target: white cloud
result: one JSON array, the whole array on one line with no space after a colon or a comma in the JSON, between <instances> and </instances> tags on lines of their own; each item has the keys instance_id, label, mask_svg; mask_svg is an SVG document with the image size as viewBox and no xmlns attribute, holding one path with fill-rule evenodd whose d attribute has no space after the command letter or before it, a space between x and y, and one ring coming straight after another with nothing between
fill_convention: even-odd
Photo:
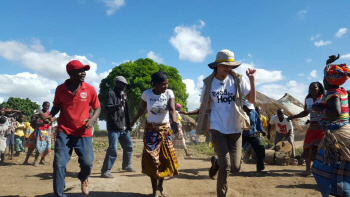
<instances>
[{"instance_id":1,"label":"white cloud","mask_svg":"<svg viewBox=\"0 0 350 197\"><path fill-rule=\"evenodd\" d=\"M119 9L119 8L125 4L125 0L102 0L109 9L106 11L107 15L111 15L115 13L115 11Z\"/></svg>"},{"instance_id":2,"label":"white cloud","mask_svg":"<svg viewBox=\"0 0 350 197\"><path fill-rule=\"evenodd\" d=\"M203 86L203 82L204 76L202 75L197 78L197 83L195 84L194 80L190 79L184 79L183 81L186 85L186 93L190 94L187 100L187 106L189 111L195 110L195 109L199 108L200 104L200 96L202 89L201 89Z\"/></svg>"},{"instance_id":3,"label":"white cloud","mask_svg":"<svg viewBox=\"0 0 350 197\"><path fill-rule=\"evenodd\" d=\"M319 47L327 45L332 44L332 41L326 40L328 41L319 40L321 41L316 42L318 41L314 42L315 46Z\"/></svg>"},{"instance_id":4,"label":"white cloud","mask_svg":"<svg viewBox=\"0 0 350 197\"><path fill-rule=\"evenodd\" d=\"M300 10L297 14L298 19L300 20L304 20L305 17L308 11L306 10L308 9L303 9L305 10Z\"/></svg>"},{"instance_id":5,"label":"white cloud","mask_svg":"<svg viewBox=\"0 0 350 197\"><path fill-rule=\"evenodd\" d=\"M347 33L348 29L346 28L340 28L336 34L335 32L335 37L340 38L346 33Z\"/></svg>"},{"instance_id":6,"label":"white cloud","mask_svg":"<svg viewBox=\"0 0 350 197\"><path fill-rule=\"evenodd\" d=\"M350 53L343 55L340 56L340 59L350 59Z\"/></svg>"},{"instance_id":7,"label":"white cloud","mask_svg":"<svg viewBox=\"0 0 350 197\"><path fill-rule=\"evenodd\" d=\"M301 77L305 75L304 73L301 73L297 74L297 76Z\"/></svg>"},{"instance_id":8,"label":"white cloud","mask_svg":"<svg viewBox=\"0 0 350 197\"><path fill-rule=\"evenodd\" d=\"M0 82L2 85L0 91L0 98L1 96L3 101L5 97L6 99L10 97L30 98L32 101L37 102L40 106L43 101L48 101L52 103L54 96L54 91L59 84L55 81L36 74L32 74L27 72L22 72L24 73L19 73L15 75L0 74Z\"/></svg>"},{"instance_id":9,"label":"white cloud","mask_svg":"<svg viewBox=\"0 0 350 197\"><path fill-rule=\"evenodd\" d=\"M101 73L97 73L97 64L91 61L85 56L73 55L69 55L65 53L54 50L47 52L43 46L41 45L39 40L34 40L31 45L27 45L23 43L16 41L8 41L0 42L0 57L8 60L12 62L18 62L22 66L31 70L32 70L35 75L62 83L65 79L70 78L66 72L66 65L70 60L76 59L80 61L84 64L89 64L91 70L87 71L86 82L94 86L97 91L99 91L99 85L102 79L108 75L109 71ZM26 74L28 75L19 75L23 77L21 78L33 79L33 76ZM43 95L37 95L37 97L43 97ZM26 97L23 94L22 97Z\"/></svg>"},{"instance_id":10,"label":"white cloud","mask_svg":"<svg viewBox=\"0 0 350 197\"><path fill-rule=\"evenodd\" d=\"M175 27L174 32L174 36L171 37L169 41L174 48L179 52L179 60L188 60L192 62L203 62L206 56L212 53L210 37L203 37L198 29L202 29L206 24L200 20L200 25L194 25L191 27L183 26L179 26Z\"/></svg>"},{"instance_id":11,"label":"white cloud","mask_svg":"<svg viewBox=\"0 0 350 197\"><path fill-rule=\"evenodd\" d=\"M311 80L317 78L318 78L317 71L318 70L312 70L309 75L308 79Z\"/></svg>"},{"instance_id":12,"label":"white cloud","mask_svg":"<svg viewBox=\"0 0 350 197\"><path fill-rule=\"evenodd\" d=\"M152 51L151 51L147 54L147 58L151 59L158 63L163 63L163 58L161 58L161 56L157 54L156 54Z\"/></svg>"},{"instance_id":13,"label":"white cloud","mask_svg":"<svg viewBox=\"0 0 350 197\"><path fill-rule=\"evenodd\" d=\"M309 58L305 61L308 63L311 63L312 61L313 60Z\"/></svg>"},{"instance_id":14,"label":"white cloud","mask_svg":"<svg viewBox=\"0 0 350 197\"><path fill-rule=\"evenodd\" d=\"M263 85L258 88L258 91L266 95L267 96L277 100L283 97L285 93L287 93L291 95L297 99L301 102L304 103L304 99L307 94L308 90L308 86L303 83L299 83L293 80L290 81L285 84L287 85L271 84Z\"/></svg>"},{"instance_id":15,"label":"white cloud","mask_svg":"<svg viewBox=\"0 0 350 197\"><path fill-rule=\"evenodd\" d=\"M316 39L318 39L321 35L322 34L318 34L314 36L311 36L310 40L313 41Z\"/></svg>"},{"instance_id":16,"label":"white cloud","mask_svg":"<svg viewBox=\"0 0 350 197\"><path fill-rule=\"evenodd\" d=\"M235 71L236 71L242 75L248 80L248 79L246 76L246 70L249 68L254 68L257 70L255 78L256 85L262 84L265 83L271 83L279 81L284 79L284 76L282 75L282 71L274 70L271 71L259 68L256 68L255 64L251 63L250 64L246 63L242 63Z\"/></svg>"}]
</instances>

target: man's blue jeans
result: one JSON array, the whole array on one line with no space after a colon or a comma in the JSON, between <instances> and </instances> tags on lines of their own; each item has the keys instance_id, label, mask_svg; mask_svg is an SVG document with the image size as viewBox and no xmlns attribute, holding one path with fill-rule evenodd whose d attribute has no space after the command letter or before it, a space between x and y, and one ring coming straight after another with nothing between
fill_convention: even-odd
<instances>
[{"instance_id":1,"label":"man's blue jeans","mask_svg":"<svg viewBox=\"0 0 350 197\"><path fill-rule=\"evenodd\" d=\"M112 168L117 157L118 139L123 150L123 154L122 169L132 168L131 167L131 157L133 149L133 145L131 139L130 132L129 132L125 130L121 130L119 131L108 131L108 134L109 146L106 152L106 154L103 165L101 170L101 174L109 174Z\"/></svg>"},{"instance_id":2,"label":"man's blue jeans","mask_svg":"<svg viewBox=\"0 0 350 197\"><path fill-rule=\"evenodd\" d=\"M60 131L57 132L55 146L55 150L53 166L54 171L53 174L53 187L55 195L62 197L66 196L64 193L65 184L66 166L70 159L74 147L75 153L79 156L78 161L80 165L80 171L77 178L84 182L89 176L92 170L94 157L92 141L92 137L81 137L77 136L67 135Z\"/></svg>"}]
</instances>

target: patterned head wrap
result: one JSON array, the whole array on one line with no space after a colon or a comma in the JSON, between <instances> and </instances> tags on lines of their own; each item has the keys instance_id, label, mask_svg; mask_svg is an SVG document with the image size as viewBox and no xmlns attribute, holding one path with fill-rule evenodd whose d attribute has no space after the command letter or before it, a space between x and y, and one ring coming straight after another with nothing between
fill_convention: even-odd
<instances>
[{"instance_id":1,"label":"patterned head wrap","mask_svg":"<svg viewBox=\"0 0 350 197\"><path fill-rule=\"evenodd\" d=\"M324 70L324 75L326 79L328 82L329 83L333 85L337 85L339 86L345 83L349 78L350 70L345 63L343 64L333 64L329 63L331 64L327 64Z\"/></svg>"}]
</instances>

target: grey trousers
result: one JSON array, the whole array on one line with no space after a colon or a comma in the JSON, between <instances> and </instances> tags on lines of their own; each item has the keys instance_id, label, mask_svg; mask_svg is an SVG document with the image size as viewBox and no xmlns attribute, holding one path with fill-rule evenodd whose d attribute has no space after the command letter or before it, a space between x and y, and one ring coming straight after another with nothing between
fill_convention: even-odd
<instances>
[{"instance_id":1,"label":"grey trousers","mask_svg":"<svg viewBox=\"0 0 350 197\"><path fill-rule=\"evenodd\" d=\"M217 196L220 197L226 196L227 191L228 187L227 182L228 172L236 173L240 171L241 166L241 162L242 140L241 133L229 134L224 134L216 130L211 130L213 144L218 157L218 161L219 171L217 181Z\"/></svg>"}]
</instances>

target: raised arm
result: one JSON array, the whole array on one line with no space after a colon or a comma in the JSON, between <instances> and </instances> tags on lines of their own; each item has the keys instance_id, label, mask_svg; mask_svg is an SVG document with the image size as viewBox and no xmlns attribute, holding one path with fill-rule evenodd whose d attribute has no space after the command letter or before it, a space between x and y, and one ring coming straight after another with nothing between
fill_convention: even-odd
<instances>
[{"instance_id":1,"label":"raised arm","mask_svg":"<svg viewBox=\"0 0 350 197\"><path fill-rule=\"evenodd\" d=\"M249 69L246 72L246 73L249 79L250 85L250 91L248 95L246 95L246 99L251 103L255 103L256 101L256 93L255 82L255 78L256 70L254 69L247 68Z\"/></svg>"}]
</instances>

